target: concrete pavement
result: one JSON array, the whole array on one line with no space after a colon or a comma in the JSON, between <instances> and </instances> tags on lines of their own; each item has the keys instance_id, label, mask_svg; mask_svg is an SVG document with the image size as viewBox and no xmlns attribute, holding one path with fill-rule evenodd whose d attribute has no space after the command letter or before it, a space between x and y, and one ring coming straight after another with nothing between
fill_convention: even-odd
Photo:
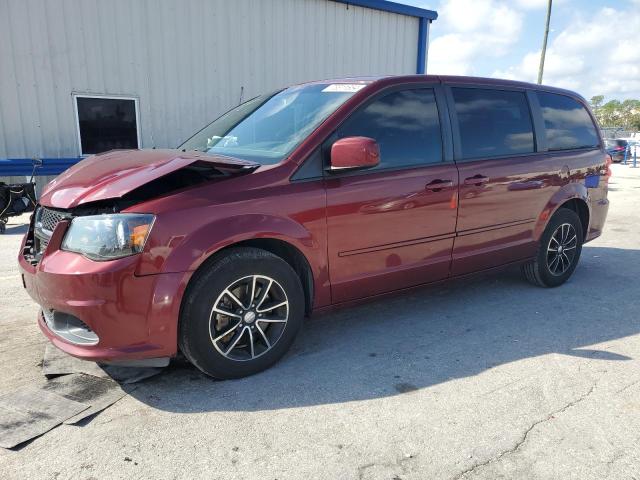
<instances>
[{"instance_id":1,"label":"concrete pavement","mask_svg":"<svg viewBox=\"0 0 640 480\"><path fill-rule=\"evenodd\" d=\"M517 269L457 281L317 317L308 322L291 353L271 370L243 380L214 382L184 363L173 365L165 373L141 384L137 390L82 426L61 426L17 451L0 451L0 471L5 479L205 478L210 479L498 479L640 479L640 174L640 170L615 164L610 194L611 204L605 235L584 247L580 264L570 282L558 289L540 289L525 283ZM43 381L39 366L45 343L35 323L36 307L22 289L14 260L24 227L10 225L6 236L0 236L0 366L0 394L25 384Z\"/></svg>"}]
</instances>

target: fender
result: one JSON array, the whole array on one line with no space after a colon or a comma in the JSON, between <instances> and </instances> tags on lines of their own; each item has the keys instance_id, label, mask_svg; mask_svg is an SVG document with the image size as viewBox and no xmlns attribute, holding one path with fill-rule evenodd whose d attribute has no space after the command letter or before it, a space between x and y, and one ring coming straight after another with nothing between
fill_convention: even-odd
<instances>
[{"instance_id":1,"label":"fender","mask_svg":"<svg viewBox=\"0 0 640 480\"><path fill-rule=\"evenodd\" d=\"M141 275L176 273L184 273L183 284L187 284L192 274L211 256L225 248L246 240L265 239L279 240L296 248L306 259L314 279L315 303L323 304L329 301L329 290L328 269L326 263L326 246L322 240L322 231L314 234L303 225L289 218L273 214L263 213L261 214L245 214L228 217L218 218L183 235L164 239L145 252L136 274Z\"/></svg>"},{"instance_id":2,"label":"fender","mask_svg":"<svg viewBox=\"0 0 640 480\"><path fill-rule=\"evenodd\" d=\"M315 274L316 255L320 248L310 232L302 225L288 218L267 214L246 214L229 217L218 218L185 234L161 240L159 244L151 247L145 254L148 258L142 261L137 272L138 275L185 272L193 272L214 253L226 247L245 240L264 238L277 239L288 243L300 250L307 259Z\"/></svg>"},{"instance_id":3,"label":"fender","mask_svg":"<svg viewBox=\"0 0 640 480\"><path fill-rule=\"evenodd\" d=\"M572 182L565 185L553 195L539 216L536 222L533 233L534 241L538 242L540 238L553 214L566 202L575 199L584 201L589 209L589 215L591 218L591 206L589 202L589 197L587 189L583 183Z\"/></svg>"},{"instance_id":4,"label":"fender","mask_svg":"<svg viewBox=\"0 0 640 480\"><path fill-rule=\"evenodd\" d=\"M313 236L306 228L290 219L283 217L264 214L246 214L217 220L206 225L191 233L188 240L176 247L167 258L163 269L165 272L182 271L194 271L212 255L223 248L246 240L262 238L276 239L291 244L304 254L313 270L314 250L320 247L314 244ZM260 226L260 230L256 230L256 226Z\"/></svg>"}]
</instances>

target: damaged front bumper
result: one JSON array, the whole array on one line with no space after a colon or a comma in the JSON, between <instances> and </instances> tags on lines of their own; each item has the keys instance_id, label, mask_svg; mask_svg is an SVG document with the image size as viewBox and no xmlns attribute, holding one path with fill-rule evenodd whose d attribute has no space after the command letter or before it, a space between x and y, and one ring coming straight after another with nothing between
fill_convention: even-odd
<instances>
[{"instance_id":1,"label":"damaged front bumper","mask_svg":"<svg viewBox=\"0 0 640 480\"><path fill-rule=\"evenodd\" d=\"M105 262L96 262L75 253L59 250L68 223L63 221L56 225L44 250L34 257L34 241L33 222L24 239L18 259L24 286L29 294L40 307L38 322L42 331L55 346L69 354L82 359L124 365L144 365L161 366L177 353L177 328L180 301L184 291L185 273L171 273L142 276L135 275L140 256L136 255Z\"/></svg>"}]
</instances>

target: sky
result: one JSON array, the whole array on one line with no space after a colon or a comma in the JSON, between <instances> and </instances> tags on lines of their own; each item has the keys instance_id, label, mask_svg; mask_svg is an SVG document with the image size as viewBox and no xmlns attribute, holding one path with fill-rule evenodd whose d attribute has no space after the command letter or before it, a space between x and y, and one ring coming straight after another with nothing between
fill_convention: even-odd
<instances>
[{"instance_id":1,"label":"sky","mask_svg":"<svg viewBox=\"0 0 640 480\"><path fill-rule=\"evenodd\" d=\"M545 23L547 0L400 0L405 3L438 11L439 18L432 23L427 72L433 74L469 75L512 79L536 82ZM544 72L543 83L575 90L587 98L602 94L608 99L640 98L640 0L554 0Z\"/></svg>"}]
</instances>

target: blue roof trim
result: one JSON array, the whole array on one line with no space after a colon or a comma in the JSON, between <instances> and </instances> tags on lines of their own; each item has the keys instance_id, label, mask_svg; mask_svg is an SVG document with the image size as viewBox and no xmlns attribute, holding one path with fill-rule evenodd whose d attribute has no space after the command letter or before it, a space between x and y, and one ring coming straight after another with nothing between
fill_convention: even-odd
<instances>
[{"instance_id":1,"label":"blue roof trim","mask_svg":"<svg viewBox=\"0 0 640 480\"><path fill-rule=\"evenodd\" d=\"M13 176L27 176L31 175L33 168L32 158L15 158L13 159L0 159L0 177ZM76 157L72 158L42 158L42 166L36 169L36 176L53 175L58 175L71 166L82 160L82 157Z\"/></svg>"},{"instance_id":2,"label":"blue roof trim","mask_svg":"<svg viewBox=\"0 0 640 480\"><path fill-rule=\"evenodd\" d=\"M409 5L394 2L385 0L333 0L341 3L364 7L395 13L421 18L433 21L437 19L438 15L436 11L421 8Z\"/></svg>"}]
</instances>

